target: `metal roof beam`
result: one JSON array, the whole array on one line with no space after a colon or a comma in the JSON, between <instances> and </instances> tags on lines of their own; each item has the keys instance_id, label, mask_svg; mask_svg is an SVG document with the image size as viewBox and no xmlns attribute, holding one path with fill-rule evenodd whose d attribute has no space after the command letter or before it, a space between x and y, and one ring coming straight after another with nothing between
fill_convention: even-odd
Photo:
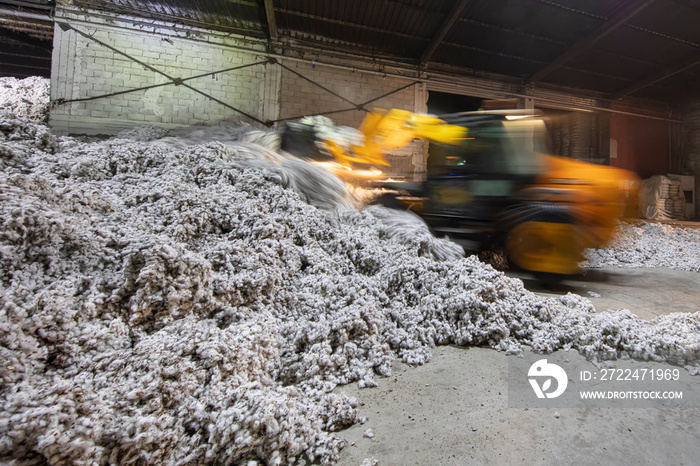
<instances>
[{"instance_id":1,"label":"metal roof beam","mask_svg":"<svg viewBox=\"0 0 700 466\"><path fill-rule=\"evenodd\" d=\"M29 19L52 22L53 19L48 13L44 14L40 14L13 9L7 8L0 6L0 15L6 15L11 17L25 19Z\"/></svg>"},{"instance_id":2,"label":"metal roof beam","mask_svg":"<svg viewBox=\"0 0 700 466\"><path fill-rule=\"evenodd\" d=\"M229 3L251 7L259 8L259 4L254 1L246 0L225 0Z\"/></svg>"},{"instance_id":3,"label":"metal roof beam","mask_svg":"<svg viewBox=\"0 0 700 466\"><path fill-rule=\"evenodd\" d=\"M52 43L51 39L47 37L47 40L41 40L25 32L9 29L5 26L0 25L0 37L13 40L36 48L45 51L51 51Z\"/></svg>"},{"instance_id":4,"label":"metal roof beam","mask_svg":"<svg viewBox=\"0 0 700 466\"><path fill-rule=\"evenodd\" d=\"M268 28L268 33L270 40L276 40L278 36L274 9L273 0L264 0L264 5L267 22Z\"/></svg>"},{"instance_id":5,"label":"metal roof beam","mask_svg":"<svg viewBox=\"0 0 700 466\"><path fill-rule=\"evenodd\" d=\"M589 35L574 45L568 50L561 54L548 65L539 71L533 74L527 81L531 83L540 81L545 77L571 59L589 49L602 39L653 3L656 0L646 0L640 3L638 0L631 0L626 3L620 8L608 19L593 29Z\"/></svg>"},{"instance_id":6,"label":"metal roof beam","mask_svg":"<svg viewBox=\"0 0 700 466\"><path fill-rule=\"evenodd\" d=\"M40 66L28 65L17 63L7 63L0 60L0 65L3 65L3 69L11 70L16 73L19 70L27 70L30 74L34 70L40 70L46 72L50 71L50 65Z\"/></svg>"},{"instance_id":7,"label":"metal roof beam","mask_svg":"<svg viewBox=\"0 0 700 466\"><path fill-rule=\"evenodd\" d=\"M423 15L437 15L434 9L426 8L394 0L374 0L375 3L381 3L388 6L401 8L403 10L412 12ZM230 3L253 7L257 7L260 5L252 0L225 0ZM281 10L281 8L276 8L277 12Z\"/></svg>"},{"instance_id":8,"label":"metal roof beam","mask_svg":"<svg viewBox=\"0 0 700 466\"><path fill-rule=\"evenodd\" d=\"M41 10L53 10L54 6L50 5L47 3L40 4L31 2L16 0L3 0L2 3L20 7L24 7L36 9Z\"/></svg>"},{"instance_id":9,"label":"metal roof beam","mask_svg":"<svg viewBox=\"0 0 700 466\"><path fill-rule=\"evenodd\" d=\"M7 52L0 50L0 57L5 56L15 57L22 58L27 58L33 60L51 60L51 56L42 56L27 54Z\"/></svg>"},{"instance_id":10,"label":"metal roof beam","mask_svg":"<svg viewBox=\"0 0 700 466\"><path fill-rule=\"evenodd\" d=\"M568 13L571 13L581 17L584 17L595 20L605 20L608 18L586 12L556 3L550 0L528 0L528 1L546 6L557 8ZM624 27L647 34L676 42L681 43L695 47L699 47L700 45L685 39L673 36L630 24L624 24ZM678 3L677 0L670 0L676 3Z\"/></svg>"},{"instance_id":11,"label":"metal roof beam","mask_svg":"<svg viewBox=\"0 0 700 466\"><path fill-rule=\"evenodd\" d=\"M424 51L419 61L421 65L426 63L432 56L442 41L454 24L459 18L464 10L472 0L457 0L452 9L443 23Z\"/></svg>"},{"instance_id":12,"label":"metal roof beam","mask_svg":"<svg viewBox=\"0 0 700 466\"><path fill-rule=\"evenodd\" d=\"M540 41L552 43L561 46L566 45L564 41L531 33L527 33L522 31L509 28L468 18L459 18L460 23L471 25L475 25L504 32L510 34ZM606 50L598 50L602 53L618 59L649 65L656 67L661 65L657 62L651 62L651 61L624 55Z\"/></svg>"},{"instance_id":13,"label":"metal roof beam","mask_svg":"<svg viewBox=\"0 0 700 466\"><path fill-rule=\"evenodd\" d=\"M532 63L543 64L543 61L530 58L519 55L507 54L496 51L450 42L443 42L443 45L457 48L489 54L515 60L528 62ZM621 76L617 76L588 69L582 69L568 66L564 66L566 70L587 75L603 77L609 79L621 81L631 81Z\"/></svg>"},{"instance_id":14,"label":"metal roof beam","mask_svg":"<svg viewBox=\"0 0 700 466\"><path fill-rule=\"evenodd\" d=\"M333 24L384 34L410 39L424 41L430 40L428 38L422 37L415 34L402 33L397 31L393 31L385 29L368 26L367 25L329 18L281 8L275 10L281 13L300 17Z\"/></svg>"},{"instance_id":15,"label":"metal roof beam","mask_svg":"<svg viewBox=\"0 0 700 466\"><path fill-rule=\"evenodd\" d=\"M686 70L687 69L700 64L700 53L696 53L680 60L650 76L635 83L613 94L612 99L618 99L633 93L667 78Z\"/></svg>"}]
</instances>

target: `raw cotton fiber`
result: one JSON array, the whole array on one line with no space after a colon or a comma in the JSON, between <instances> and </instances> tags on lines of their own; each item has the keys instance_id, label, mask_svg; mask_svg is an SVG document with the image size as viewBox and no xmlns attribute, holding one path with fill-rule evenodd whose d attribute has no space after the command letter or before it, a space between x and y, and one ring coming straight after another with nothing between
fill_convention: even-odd
<instances>
[{"instance_id":1,"label":"raw cotton fiber","mask_svg":"<svg viewBox=\"0 0 700 466\"><path fill-rule=\"evenodd\" d=\"M608 247L604 248L586 251L587 260L583 265L587 267L602 267L608 265L633 268L648 267L665 267L687 271L700 272L700 229L678 228L667 225L646 223L639 226L624 224L620 224L615 238Z\"/></svg>"},{"instance_id":2,"label":"raw cotton fiber","mask_svg":"<svg viewBox=\"0 0 700 466\"><path fill-rule=\"evenodd\" d=\"M0 114L0 361L0 461L29 464L243 464L254 460L264 464L333 463L345 442L333 433L358 421L354 399L332 392L337 386L354 382L370 388L390 373L394 358L413 364L428 363L432 346L445 344L476 345L517 353L526 345L539 352L574 348L597 360L630 356L698 367L700 342L700 314L664 316L648 323L625 311L595 313L589 301L573 294L552 300L525 291L520 280L509 278L472 256L465 258L448 240L431 237L419 219L379 207L355 211L339 181L273 150L248 141L195 143L151 129L135 130L101 142L53 136L47 128L9 114ZM323 174L325 185L311 182Z\"/></svg>"},{"instance_id":3,"label":"raw cotton fiber","mask_svg":"<svg viewBox=\"0 0 700 466\"><path fill-rule=\"evenodd\" d=\"M20 115L27 120L33 123L46 123L49 113L49 90L50 82L48 79L39 77L29 77L24 79L20 79L9 77L0 78L0 109L10 113Z\"/></svg>"}]
</instances>

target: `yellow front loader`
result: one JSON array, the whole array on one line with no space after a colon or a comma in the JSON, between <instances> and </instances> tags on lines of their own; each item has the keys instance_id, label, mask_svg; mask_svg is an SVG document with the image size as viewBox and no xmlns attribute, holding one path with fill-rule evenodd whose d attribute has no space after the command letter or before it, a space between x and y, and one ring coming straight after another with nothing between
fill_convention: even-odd
<instances>
[{"instance_id":1,"label":"yellow front loader","mask_svg":"<svg viewBox=\"0 0 700 466\"><path fill-rule=\"evenodd\" d=\"M545 154L546 126L542 117L520 110L467 112L436 117L395 109L369 113L359 129L365 141L348 147L326 139L325 147L335 161L334 172L345 179L357 178L358 173L381 180L382 171L389 165L384 156L417 138L431 141L427 175L422 182L386 183L382 186L392 191L378 200L391 207L410 209L420 215L437 235L447 235L473 250L491 247L504 247L512 263L534 274L543 281L552 282L578 272L584 249L602 247L613 235L617 220L634 194L622 189L638 177L628 171Z\"/></svg>"}]
</instances>

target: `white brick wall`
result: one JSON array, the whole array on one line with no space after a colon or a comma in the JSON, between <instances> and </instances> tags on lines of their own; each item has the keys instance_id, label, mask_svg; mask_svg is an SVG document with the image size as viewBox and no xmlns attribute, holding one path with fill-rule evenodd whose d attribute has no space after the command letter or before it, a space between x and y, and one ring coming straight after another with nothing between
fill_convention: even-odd
<instances>
[{"instance_id":1,"label":"white brick wall","mask_svg":"<svg viewBox=\"0 0 700 466\"><path fill-rule=\"evenodd\" d=\"M56 105L51 109L50 124L57 133L113 134L121 130L144 124L167 127L238 122L254 123L250 119L182 85L176 86L166 77L125 56L71 30L63 31L58 24L55 29L51 93L52 101L91 97L164 83L168 85L87 101ZM200 30L195 41L183 32L164 28L144 31L127 22L113 21L107 24L97 16L58 9L59 22L68 21L72 27L89 35L174 78L185 78L266 60L265 54L256 52L256 45ZM263 121L295 117L349 108L353 105L275 64L264 63L238 70L186 81L187 84ZM407 85L411 80L352 70L353 63L345 63L349 68L335 67L289 59L278 59L287 67L356 104L360 104ZM369 104L366 108L401 109L425 112L425 84L407 88ZM417 141L389 155L394 173L423 170L427 144ZM352 111L327 115L339 125L358 127L365 115L365 111Z\"/></svg>"},{"instance_id":2,"label":"white brick wall","mask_svg":"<svg viewBox=\"0 0 700 466\"><path fill-rule=\"evenodd\" d=\"M281 60L285 66L338 95L334 95L285 69L282 70L280 97L280 118L289 118L298 116L352 108L352 104L337 96L340 96L355 104L361 104L405 86L411 82L408 80L347 69L342 69L316 64L287 60ZM419 141L415 142L388 155L387 159L392 164L392 173L401 174L423 169L427 151L426 146ZM416 107L416 86L412 86L366 105L368 110L397 108L412 111L424 111L424 105ZM345 112L326 115L338 125L348 126L357 128L367 113L358 109Z\"/></svg>"},{"instance_id":3,"label":"white brick wall","mask_svg":"<svg viewBox=\"0 0 700 466\"><path fill-rule=\"evenodd\" d=\"M360 104L404 86L411 82L406 80L349 70L288 60L282 60L284 65L311 80L330 90L355 104ZM282 85L280 103L280 113L282 118L294 117L299 115L338 110L349 108L353 105L284 69L282 73ZM414 111L414 88L408 88L367 105L370 108L397 108ZM329 115L338 125L358 126L366 114L359 110L346 112Z\"/></svg>"},{"instance_id":4,"label":"white brick wall","mask_svg":"<svg viewBox=\"0 0 700 466\"><path fill-rule=\"evenodd\" d=\"M169 127L241 121L252 123L250 119L182 85L170 85L100 99L54 106L51 112L50 123L57 133L114 133L126 128L146 124ZM52 100L90 97L168 82L167 78L120 54L71 30L65 32L57 26L55 30L51 93ZM70 21L73 27L175 78L185 78L264 60L262 56L238 51L231 48L164 34L114 28L90 17L90 23ZM242 69L187 81L185 83L253 116L262 120L263 95L259 92L265 81L266 69L272 65L262 64Z\"/></svg>"}]
</instances>

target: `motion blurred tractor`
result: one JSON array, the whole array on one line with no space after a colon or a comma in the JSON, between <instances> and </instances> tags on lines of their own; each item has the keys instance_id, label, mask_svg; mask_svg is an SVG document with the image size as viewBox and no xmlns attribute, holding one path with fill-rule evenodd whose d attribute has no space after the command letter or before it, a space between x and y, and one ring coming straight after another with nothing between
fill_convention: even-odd
<instances>
[{"instance_id":1,"label":"motion blurred tractor","mask_svg":"<svg viewBox=\"0 0 700 466\"><path fill-rule=\"evenodd\" d=\"M584 249L601 247L611 238L618 218L623 214L629 193L622 189L626 181L636 179L636 175L628 171L545 154L546 126L542 117L523 110L507 110L468 112L434 117L397 110L368 114L360 129L365 142L345 148L326 140L326 149L344 169L334 171L341 177L358 169L366 171L369 165L376 170L387 164L383 155L418 138L431 141L427 175L422 182L387 182L378 184L389 191L379 198L378 202L394 208L409 209L422 217L437 236L447 235L469 250L504 248L510 261L520 268L531 272L542 281L551 283L578 272Z\"/></svg>"}]
</instances>

